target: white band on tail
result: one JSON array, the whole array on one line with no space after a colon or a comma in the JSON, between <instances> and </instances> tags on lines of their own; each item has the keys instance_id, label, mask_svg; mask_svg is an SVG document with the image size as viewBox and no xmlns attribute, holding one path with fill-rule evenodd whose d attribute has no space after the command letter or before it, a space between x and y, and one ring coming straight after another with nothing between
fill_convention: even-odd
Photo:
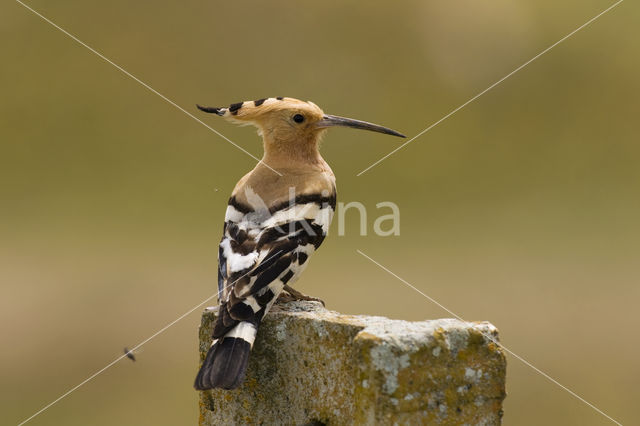
<instances>
[{"instance_id":1,"label":"white band on tail","mask_svg":"<svg viewBox=\"0 0 640 426\"><path fill-rule=\"evenodd\" d=\"M224 337L236 338L240 338L248 342L252 346L256 337L257 329L254 325L248 322L241 322L227 333Z\"/></svg>"}]
</instances>

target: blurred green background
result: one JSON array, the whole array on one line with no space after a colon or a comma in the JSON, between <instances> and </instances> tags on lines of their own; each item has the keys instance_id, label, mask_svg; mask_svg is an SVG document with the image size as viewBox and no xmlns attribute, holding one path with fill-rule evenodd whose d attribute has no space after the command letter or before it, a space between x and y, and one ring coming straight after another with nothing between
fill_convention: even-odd
<instances>
[{"instance_id":1,"label":"blurred green background","mask_svg":"<svg viewBox=\"0 0 640 426\"><path fill-rule=\"evenodd\" d=\"M640 148L637 135L640 102L639 7L629 0L359 178L356 174L400 144L398 138L337 128L326 136L322 153L337 175L340 201L360 201L369 207L371 232L377 201L395 201L401 208L400 237L359 236L357 214L350 212L345 237L337 237L337 224L296 287L324 299L332 310L416 320L451 316L355 252L358 248L467 320L489 320L500 329L502 343L621 422L637 422L640 271ZM216 291L217 246L228 195L238 178L256 162L18 4L10 1L0 4L0 25L2 50L0 120L0 317L1 423L15 425L120 355L124 346L134 346ZM194 103L219 105L271 96L290 96L314 101L327 112L377 122L413 136L613 3L608 1L544 1L260 2L100 2L31 0L28 4L257 156L262 149L254 128L239 128L195 110ZM144 346L136 364L123 360L32 421L33 425L194 424L197 419L197 393L191 388L197 365L198 310ZM510 356L504 424L608 424L606 419Z\"/></svg>"}]
</instances>

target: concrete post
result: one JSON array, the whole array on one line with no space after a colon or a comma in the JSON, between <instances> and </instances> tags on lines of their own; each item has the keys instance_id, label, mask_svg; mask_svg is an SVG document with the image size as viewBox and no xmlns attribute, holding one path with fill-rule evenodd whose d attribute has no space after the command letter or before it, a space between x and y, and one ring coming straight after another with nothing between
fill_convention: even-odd
<instances>
[{"instance_id":1,"label":"concrete post","mask_svg":"<svg viewBox=\"0 0 640 426\"><path fill-rule=\"evenodd\" d=\"M502 350L490 339L498 340L498 330L488 322L468 323L453 319L430 320L421 322L408 322L378 317L345 315L326 310L320 303L299 301L276 306L263 320L250 359L246 383L234 391L215 390L200 393L200 425L263 424L321 425L384 424L441 424L496 425L500 423L505 392L506 363ZM210 346L212 329L218 308L209 308L203 313L200 331L201 360Z\"/></svg>"}]
</instances>

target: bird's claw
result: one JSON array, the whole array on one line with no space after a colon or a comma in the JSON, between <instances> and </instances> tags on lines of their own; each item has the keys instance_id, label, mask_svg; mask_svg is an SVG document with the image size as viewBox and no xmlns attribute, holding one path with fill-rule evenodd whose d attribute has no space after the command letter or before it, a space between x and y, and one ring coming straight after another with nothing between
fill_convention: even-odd
<instances>
[{"instance_id":1,"label":"bird's claw","mask_svg":"<svg viewBox=\"0 0 640 426\"><path fill-rule=\"evenodd\" d=\"M276 303L285 303L302 300L307 301L313 301L321 303L324 307L326 306L324 301L318 298L308 296L298 291L287 285L285 285L284 290L278 297Z\"/></svg>"}]
</instances>

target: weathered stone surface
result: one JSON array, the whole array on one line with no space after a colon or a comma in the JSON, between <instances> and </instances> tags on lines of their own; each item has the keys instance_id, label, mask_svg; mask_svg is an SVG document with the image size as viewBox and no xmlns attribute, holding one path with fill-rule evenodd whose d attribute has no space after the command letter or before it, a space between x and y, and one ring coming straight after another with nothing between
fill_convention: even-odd
<instances>
[{"instance_id":1,"label":"weathered stone surface","mask_svg":"<svg viewBox=\"0 0 640 426\"><path fill-rule=\"evenodd\" d=\"M216 390L200 393L200 425L252 424L336 424L449 424L494 425L500 423L502 402L505 396L506 361L500 347L490 340L499 338L497 329L488 322L472 323L451 319L410 322L377 317L344 315L326 310L317 302L293 302L275 306L262 323L250 358L247 380L240 388L232 391ZM200 330L201 361L211 343L212 324L216 316L216 308L208 308L203 315Z\"/></svg>"}]
</instances>

